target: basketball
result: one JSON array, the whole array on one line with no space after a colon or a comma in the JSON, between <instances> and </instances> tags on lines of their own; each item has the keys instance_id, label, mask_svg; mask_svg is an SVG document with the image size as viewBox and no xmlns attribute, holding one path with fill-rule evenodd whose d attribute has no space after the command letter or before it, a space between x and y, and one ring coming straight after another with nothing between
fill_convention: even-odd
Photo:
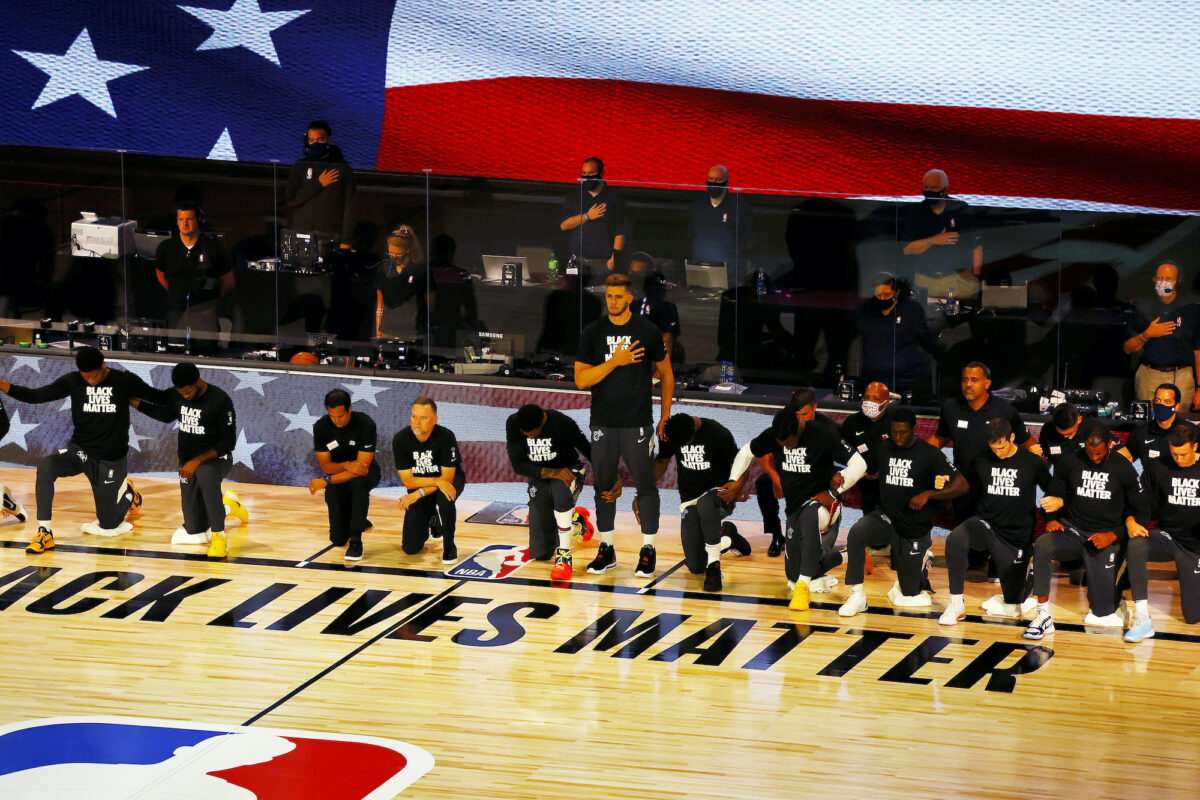
<instances>
[{"instance_id":1,"label":"basketball","mask_svg":"<svg viewBox=\"0 0 1200 800\"><path fill-rule=\"evenodd\" d=\"M297 364L318 364L320 359L314 354L307 351L301 351L293 355L290 359L290 363Z\"/></svg>"}]
</instances>

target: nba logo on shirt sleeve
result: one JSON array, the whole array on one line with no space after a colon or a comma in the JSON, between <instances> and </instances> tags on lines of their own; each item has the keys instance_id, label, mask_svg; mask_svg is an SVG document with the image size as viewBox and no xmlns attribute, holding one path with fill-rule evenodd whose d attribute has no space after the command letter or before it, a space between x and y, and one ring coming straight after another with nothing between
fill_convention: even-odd
<instances>
[{"instance_id":1,"label":"nba logo on shirt sleeve","mask_svg":"<svg viewBox=\"0 0 1200 800\"><path fill-rule=\"evenodd\" d=\"M428 772L435 762L430 754L418 746L376 737L115 717L62 717L9 724L0 728L0 797L43 797L106 800L135 797L168 797L180 800L385 800L389 800Z\"/></svg>"}]
</instances>

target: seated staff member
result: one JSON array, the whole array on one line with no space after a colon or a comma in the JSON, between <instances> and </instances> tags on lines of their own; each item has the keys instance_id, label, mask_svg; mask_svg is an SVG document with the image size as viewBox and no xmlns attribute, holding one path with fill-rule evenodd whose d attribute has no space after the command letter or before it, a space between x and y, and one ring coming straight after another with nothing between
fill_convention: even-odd
<instances>
[{"instance_id":1,"label":"seated staff member","mask_svg":"<svg viewBox=\"0 0 1200 800\"><path fill-rule=\"evenodd\" d=\"M1159 519L1159 526L1150 532L1141 524L1131 525L1127 553L1127 569L1135 611L1133 623L1125 635L1125 641L1135 643L1155 636L1148 600L1148 575L1147 562L1174 561L1177 569L1182 615L1188 624L1200 623L1200 465L1197 453L1197 431L1191 426L1175 425L1167 439L1170 463L1151 461L1142 475L1153 518Z\"/></svg>"},{"instance_id":2,"label":"seated staff member","mask_svg":"<svg viewBox=\"0 0 1200 800\"><path fill-rule=\"evenodd\" d=\"M232 452L236 443L236 422L234 406L227 393L203 380L193 362L182 362L173 367L171 375L174 392L167 392L168 403L161 406L135 398L130 402L143 413L163 423L178 422L178 456L183 526L174 532L171 543L208 545L208 557L223 558L228 552L225 531L225 517L234 515L245 525L250 516L235 493L223 491L222 482L232 468Z\"/></svg>"},{"instance_id":3,"label":"seated staff member","mask_svg":"<svg viewBox=\"0 0 1200 800\"><path fill-rule=\"evenodd\" d=\"M738 451L733 435L715 420L676 413L668 419L664 429L664 436L654 463L656 480L661 481L672 458L676 459L681 506L681 539L686 565L691 574L705 574L703 589L708 592L719 592L723 586L720 555L730 548L743 557L751 553L751 546L731 522L722 520L732 512L735 502L745 498L740 486L727 479Z\"/></svg>"},{"instance_id":4,"label":"seated staff member","mask_svg":"<svg viewBox=\"0 0 1200 800\"><path fill-rule=\"evenodd\" d=\"M1024 638L1038 640L1055 630L1049 604L1052 561L1082 559L1085 565L1089 611L1083 624L1123 628L1124 618L1118 611L1117 583L1125 535L1148 522L1149 508L1138 477L1130 462L1110 449L1108 430L1097 424L1089 428L1085 440L1085 455L1082 459L1071 456L1061 461L1041 506L1049 514L1045 534L1038 539L1034 548L1034 592L1038 601L1037 615L1025 631Z\"/></svg>"},{"instance_id":5,"label":"seated staff member","mask_svg":"<svg viewBox=\"0 0 1200 800\"><path fill-rule=\"evenodd\" d=\"M1041 458L1017 446L1010 423L1002 418L995 418L987 425L990 454L976 459L971 467L982 490L975 515L953 529L946 541L945 549L949 580L950 602L939 619L941 625L953 625L965 618L964 583L968 565L968 550L989 551L996 566L1002 593L984 602L983 609L988 615L1014 617L1020 616L1033 544L1037 488L1047 489L1050 481L1049 469Z\"/></svg>"},{"instance_id":6,"label":"seated staff member","mask_svg":"<svg viewBox=\"0 0 1200 800\"><path fill-rule=\"evenodd\" d=\"M92 488L98 520L82 525L82 531L91 535L114 536L127 533L133 526L125 520L140 513L142 498L127 478L127 464L131 398L140 398L163 404L167 399L166 393L150 387L138 376L106 366L103 354L95 348L84 346L75 351L77 372L70 372L46 386L33 389L0 381L0 391L19 401L36 404L70 398L71 416L74 428L65 448L43 459L37 466L36 492L38 531L25 552L38 555L55 547L52 529L52 509L56 482L59 478L85 474Z\"/></svg>"},{"instance_id":7,"label":"seated staff member","mask_svg":"<svg viewBox=\"0 0 1200 800\"><path fill-rule=\"evenodd\" d=\"M329 517L329 538L334 547L346 546L344 559L354 563L363 558L362 534L372 527L368 519L370 492L380 483L381 475L376 459L377 433L375 422L366 414L352 409L350 394L341 389L333 389L324 398L327 413L313 427L314 447L320 467L326 476L310 481L309 488L311 494L323 489Z\"/></svg>"},{"instance_id":8,"label":"seated staff member","mask_svg":"<svg viewBox=\"0 0 1200 800\"><path fill-rule=\"evenodd\" d=\"M586 470L581 457L591 459L591 444L575 422L564 413L531 403L523 406L506 420L506 439L507 453L513 470L528 479L529 513L529 557L535 561L554 557L550 578L555 581L570 581L573 575L571 541L575 504L583 487Z\"/></svg>"},{"instance_id":9,"label":"seated staff member","mask_svg":"<svg viewBox=\"0 0 1200 800\"><path fill-rule=\"evenodd\" d=\"M442 541L443 550L442 563L451 564L458 560L455 538L456 524L455 502L465 487L465 474L455 435L448 429L438 424L436 403L429 397L419 397L412 405L410 425L393 436L393 449L396 467L401 481L409 493L400 498L399 505L405 514L402 531L402 550L410 555L420 552L433 531Z\"/></svg>"},{"instance_id":10,"label":"seated staff member","mask_svg":"<svg viewBox=\"0 0 1200 800\"><path fill-rule=\"evenodd\" d=\"M889 425L886 413L891 401L890 389L884 383L876 381L869 384L864 391L861 410L849 415L839 427L840 437L869 463L877 446L887 438ZM862 513L867 514L875 510L878 503L878 486L877 475L864 475L858 484Z\"/></svg>"},{"instance_id":11,"label":"seated staff member","mask_svg":"<svg viewBox=\"0 0 1200 800\"><path fill-rule=\"evenodd\" d=\"M867 609L868 604L863 585L868 547L891 546L891 567L897 573L897 581L888 592L888 598L895 607L930 607L931 600L924 590L927 582L934 508L929 500L951 500L967 492L968 484L964 477L952 467L941 450L915 436L916 415L910 408L896 407L891 410L889 439L880 445L875 456L880 483L879 507L855 523L848 535L846 581L851 592L839 610L839 616L853 616Z\"/></svg>"},{"instance_id":12,"label":"seated staff member","mask_svg":"<svg viewBox=\"0 0 1200 800\"><path fill-rule=\"evenodd\" d=\"M1064 457L1073 454L1081 458L1084 456L1084 437L1081 433L1083 419L1074 403L1064 402L1055 406L1051 412L1049 424L1044 424L1041 429L1038 442L1042 449L1042 454L1049 462L1053 469ZM1123 446L1115 435L1110 435L1111 447L1118 450Z\"/></svg>"},{"instance_id":13,"label":"seated staff member","mask_svg":"<svg viewBox=\"0 0 1200 800\"><path fill-rule=\"evenodd\" d=\"M1132 462L1140 462L1144 471L1150 462L1156 460L1165 464L1170 461L1167 441L1169 433L1174 426L1182 424L1197 431L1196 426L1180 415L1182 395L1178 387L1172 384L1161 384L1156 388L1151 405L1151 419L1138 424L1129 434L1124 447L1120 449L1121 454Z\"/></svg>"}]
</instances>

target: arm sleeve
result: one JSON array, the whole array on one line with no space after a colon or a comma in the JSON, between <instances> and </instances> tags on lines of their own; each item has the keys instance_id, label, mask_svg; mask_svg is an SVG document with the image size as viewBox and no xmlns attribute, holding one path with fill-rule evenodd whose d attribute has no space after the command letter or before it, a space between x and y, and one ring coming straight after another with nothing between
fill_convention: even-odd
<instances>
[{"instance_id":1,"label":"arm sleeve","mask_svg":"<svg viewBox=\"0 0 1200 800\"><path fill-rule=\"evenodd\" d=\"M10 385L9 395L19 401L32 404L39 404L65 398L71 394L68 381L70 374L61 377L48 385L32 389L24 386Z\"/></svg>"},{"instance_id":2,"label":"arm sleeve","mask_svg":"<svg viewBox=\"0 0 1200 800\"><path fill-rule=\"evenodd\" d=\"M1036 471L1035 478L1035 482L1038 487L1042 489L1043 493L1049 493L1049 489L1051 482L1050 472L1047 464L1043 461Z\"/></svg>"},{"instance_id":3,"label":"arm sleeve","mask_svg":"<svg viewBox=\"0 0 1200 800\"><path fill-rule=\"evenodd\" d=\"M515 473L530 479L537 479L540 475L540 468L528 459L528 449L525 443L525 436L517 428L514 418L510 416L506 422L506 447L508 456Z\"/></svg>"},{"instance_id":4,"label":"arm sleeve","mask_svg":"<svg viewBox=\"0 0 1200 800\"><path fill-rule=\"evenodd\" d=\"M844 482L838 493L840 494L853 487L867 472L867 465L862 456L857 453L853 453L848 462L841 472Z\"/></svg>"},{"instance_id":5,"label":"arm sleeve","mask_svg":"<svg viewBox=\"0 0 1200 800\"><path fill-rule=\"evenodd\" d=\"M222 457L232 453L236 445L236 416L234 407L231 399L227 397L220 408L219 432L220 436L215 448L218 457Z\"/></svg>"},{"instance_id":6,"label":"arm sleeve","mask_svg":"<svg viewBox=\"0 0 1200 800\"><path fill-rule=\"evenodd\" d=\"M738 480L746 471L752 462L754 457L751 451L751 445L747 444L740 449L735 457L730 471L729 480L732 481Z\"/></svg>"}]
</instances>

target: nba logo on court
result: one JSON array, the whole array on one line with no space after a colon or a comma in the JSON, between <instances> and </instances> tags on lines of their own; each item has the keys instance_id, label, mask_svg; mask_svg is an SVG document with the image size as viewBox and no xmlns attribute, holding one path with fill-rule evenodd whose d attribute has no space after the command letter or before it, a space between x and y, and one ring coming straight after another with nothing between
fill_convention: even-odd
<instances>
[{"instance_id":1,"label":"nba logo on court","mask_svg":"<svg viewBox=\"0 0 1200 800\"><path fill-rule=\"evenodd\" d=\"M375 737L239 727L120 717L61 717L0 726L0 798L52 797L97 800L137 797L158 797L182 800L302 800L310 798L325 800L389 800L429 771L435 762L428 752L414 745Z\"/></svg>"},{"instance_id":2,"label":"nba logo on court","mask_svg":"<svg viewBox=\"0 0 1200 800\"><path fill-rule=\"evenodd\" d=\"M494 544L480 549L474 555L443 573L449 577L482 580L499 580L513 573L529 561L529 548L514 545Z\"/></svg>"}]
</instances>

